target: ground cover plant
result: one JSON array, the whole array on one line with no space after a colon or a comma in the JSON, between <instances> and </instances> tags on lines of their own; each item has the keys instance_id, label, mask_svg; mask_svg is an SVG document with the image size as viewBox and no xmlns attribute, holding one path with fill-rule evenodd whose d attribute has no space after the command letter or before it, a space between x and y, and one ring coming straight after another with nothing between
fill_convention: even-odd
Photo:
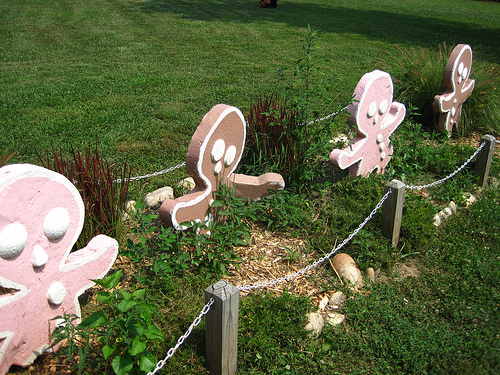
<instances>
[{"instance_id":1,"label":"ground cover plant","mask_svg":"<svg viewBox=\"0 0 500 375\"><path fill-rule=\"evenodd\" d=\"M500 58L497 39L500 9L494 3L463 0L430 0L401 2L348 0L283 0L277 10L260 9L254 0L220 1L121 0L53 1L31 0L12 4L0 3L0 83L0 154L5 161L39 163L35 150L59 149L66 158L72 150L97 147L98 154L111 165L130 164L139 175L176 165L184 159L189 141L201 118L213 105L223 101L251 114L250 104L277 94L288 114L309 107L301 100L319 86L324 91L303 118L332 114L348 101L360 77L388 55L399 56L400 51L422 50L432 55L444 41L449 47L461 42L472 44L477 61L497 69ZM420 192L407 192L400 246L393 248L380 234L381 219L378 213L343 250L353 256L361 268L378 267L388 280L367 286L365 294L352 296L326 262L316 269L314 295L299 294L300 288L256 291L241 299L238 368L240 374L451 373L496 373L499 369L498 210L498 191L494 179L473 208L466 209L462 193L476 191L473 164L444 185ZM96 287L82 298L84 319L120 314L120 319L99 320L82 327L81 344L76 340L57 356L43 357L29 369L12 368L13 373L117 373L149 368L154 358L163 358L203 308L203 289L246 265L237 255L251 252L261 231L301 239L305 245L297 249L284 249L274 263L292 270L325 254L357 227L381 198L386 181L396 177L411 185L432 182L455 170L478 147L478 136L446 138L423 127L416 116L410 116L392 137L396 151L385 176L349 179L342 172L327 170L324 176L316 175L322 158L302 165L307 178L271 198L254 203L236 200L223 188L213 206L223 223L212 238L200 238L195 232L179 233L159 226L154 211L132 215L120 244L121 254L112 272L114 283ZM303 329L306 313L315 309L315 296L330 290L343 290L351 297L342 311L348 317L345 325L327 328L318 339L311 339ZM205 373L203 320L159 373ZM317 77L309 89L289 90L305 82L309 54L301 55L315 34L314 66L332 80L323 85ZM145 191L185 178L183 168L141 185L133 183L129 197L139 199ZM459 204L459 213L437 230L431 218L452 199ZM334 134L347 131L342 113L334 121L318 124ZM402 278L400 264L415 265L419 276ZM491 174L498 179L500 169L497 153ZM157 327L160 333L140 331L140 326ZM268 130L280 124L266 115ZM270 115L282 110L271 99ZM266 167L252 160L245 167ZM154 304L154 308L141 310L141 303ZM225 210L228 203L237 209ZM253 115L263 116L259 108Z\"/></svg>"}]
</instances>

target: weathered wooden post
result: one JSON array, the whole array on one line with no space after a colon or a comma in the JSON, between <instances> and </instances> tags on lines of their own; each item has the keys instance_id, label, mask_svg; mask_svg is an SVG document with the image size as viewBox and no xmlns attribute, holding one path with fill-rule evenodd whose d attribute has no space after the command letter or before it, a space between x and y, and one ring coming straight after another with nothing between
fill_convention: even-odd
<instances>
[{"instance_id":1,"label":"weathered wooden post","mask_svg":"<svg viewBox=\"0 0 500 375\"><path fill-rule=\"evenodd\" d=\"M481 141L486 143L482 150L478 153L476 163L475 170L479 177L479 185L482 189L486 186L488 178L492 160L494 152L495 139L492 135L486 135L482 137Z\"/></svg>"},{"instance_id":2,"label":"weathered wooden post","mask_svg":"<svg viewBox=\"0 0 500 375\"><path fill-rule=\"evenodd\" d=\"M388 197L383 204L382 209L382 215L383 219L382 232L383 236L391 240L393 246L397 246L399 241L400 231L404 202L405 184L398 180L393 180L386 185L385 193L391 189L392 189L392 193Z\"/></svg>"},{"instance_id":3,"label":"weathered wooden post","mask_svg":"<svg viewBox=\"0 0 500 375\"><path fill-rule=\"evenodd\" d=\"M237 365L238 312L239 310L239 290L234 286L223 280L222 280L208 287L205 291L205 298L206 304L213 297L214 302L206 316L206 362L207 368L211 374L218 375L232 375L236 373Z\"/></svg>"}]
</instances>

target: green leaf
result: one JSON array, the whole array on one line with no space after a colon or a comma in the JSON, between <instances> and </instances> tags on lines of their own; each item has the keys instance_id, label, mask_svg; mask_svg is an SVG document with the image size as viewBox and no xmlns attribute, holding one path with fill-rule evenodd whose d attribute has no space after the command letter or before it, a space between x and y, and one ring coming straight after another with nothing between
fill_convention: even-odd
<instances>
[{"instance_id":1,"label":"green leaf","mask_svg":"<svg viewBox=\"0 0 500 375\"><path fill-rule=\"evenodd\" d=\"M131 300L123 300L125 301L121 301L117 306L118 310L122 312L126 312L128 311L138 304L139 303Z\"/></svg>"},{"instance_id":2,"label":"green leaf","mask_svg":"<svg viewBox=\"0 0 500 375\"><path fill-rule=\"evenodd\" d=\"M164 337L162 333L156 326L152 325L149 325L143 334L150 340L158 340L163 341L164 339Z\"/></svg>"},{"instance_id":3,"label":"green leaf","mask_svg":"<svg viewBox=\"0 0 500 375\"><path fill-rule=\"evenodd\" d=\"M214 200L211 205L211 207L222 207L223 205L221 201L215 200Z\"/></svg>"},{"instance_id":4,"label":"green leaf","mask_svg":"<svg viewBox=\"0 0 500 375\"><path fill-rule=\"evenodd\" d=\"M105 313L101 311L98 311L93 313L79 324L82 327L88 327L93 328L98 327L103 325L108 321L107 317Z\"/></svg>"},{"instance_id":5,"label":"green leaf","mask_svg":"<svg viewBox=\"0 0 500 375\"><path fill-rule=\"evenodd\" d=\"M132 295L128 291L122 290L121 289L119 290L118 291L125 300L130 300L130 299Z\"/></svg>"},{"instance_id":6,"label":"green leaf","mask_svg":"<svg viewBox=\"0 0 500 375\"><path fill-rule=\"evenodd\" d=\"M115 345L109 346L111 345L104 345L102 349L102 354L103 352L104 359L106 359L115 352L116 348L116 346Z\"/></svg>"},{"instance_id":7,"label":"green leaf","mask_svg":"<svg viewBox=\"0 0 500 375\"><path fill-rule=\"evenodd\" d=\"M146 290L144 289L140 289L135 291L132 293L132 298L136 299L137 298L143 298L145 294Z\"/></svg>"},{"instance_id":8,"label":"green leaf","mask_svg":"<svg viewBox=\"0 0 500 375\"><path fill-rule=\"evenodd\" d=\"M149 353L141 355L140 363L139 365L142 372L148 373L152 371L153 371L156 366L157 361L156 360L152 354L148 352Z\"/></svg>"},{"instance_id":9,"label":"green leaf","mask_svg":"<svg viewBox=\"0 0 500 375\"><path fill-rule=\"evenodd\" d=\"M126 356L118 356L113 359L112 363L112 367L116 374L119 375L125 375L131 371L133 367L134 364L132 358L128 355L124 355Z\"/></svg>"},{"instance_id":10,"label":"green leaf","mask_svg":"<svg viewBox=\"0 0 500 375\"><path fill-rule=\"evenodd\" d=\"M133 341L131 346L130 353L133 356L143 352L146 348L146 342L142 341L141 342L140 336L136 336Z\"/></svg>"},{"instance_id":11,"label":"green leaf","mask_svg":"<svg viewBox=\"0 0 500 375\"><path fill-rule=\"evenodd\" d=\"M101 286L105 288L110 289L115 288L118 284L121 278L122 274L122 270L120 270L116 272L103 279L98 279L92 280L92 281Z\"/></svg>"},{"instance_id":12,"label":"green leaf","mask_svg":"<svg viewBox=\"0 0 500 375\"><path fill-rule=\"evenodd\" d=\"M114 299L112 298L114 298L112 293L104 291L99 291L97 294L97 300L100 302L105 304L108 303Z\"/></svg>"}]
</instances>

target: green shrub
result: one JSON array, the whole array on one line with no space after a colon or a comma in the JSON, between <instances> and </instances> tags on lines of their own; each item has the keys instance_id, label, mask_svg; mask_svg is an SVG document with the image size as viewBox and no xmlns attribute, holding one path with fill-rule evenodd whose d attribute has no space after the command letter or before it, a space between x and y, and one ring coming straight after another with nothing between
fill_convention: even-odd
<instances>
[{"instance_id":1,"label":"green shrub","mask_svg":"<svg viewBox=\"0 0 500 375\"><path fill-rule=\"evenodd\" d=\"M399 55L393 55L388 52L383 51L388 57L384 60L379 62L382 68L388 70L393 77L395 89L395 99L404 103L408 106L416 106L418 114L414 114L413 120L420 123L429 130L436 128L439 114L433 111L433 101L435 96L445 93L444 76L447 63L453 48L444 43L439 45L437 51L432 51L422 48L403 48L396 45ZM496 87L500 84L499 76L500 72L498 67L474 57L470 78L476 81L474 90L468 99L463 104L461 122L459 129L460 135L465 135L476 131L500 134L500 94Z\"/></svg>"},{"instance_id":2,"label":"green shrub","mask_svg":"<svg viewBox=\"0 0 500 375\"><path fill-rule=\"evenodd\" d=\"M317 31L309 26L304 45L299 58L293 68L278 68L277 73L279 77L286 85L286 100L281 100L276 93L268 96L260 97L256 104L252 104L248 117L249 129L245 153L242 160L242 170L257 173L272 171L282 174L288 186L302 187L314 180L324 175L324 163L329 155L331 146L329 142L332 137L332 130L331 125L336 115L331 115L328 120L318 121L319 116L324 115L325 108L329 108L331 81L321 69L319 65L320 61L315 58Z\"/></svg>"}]
</instances>

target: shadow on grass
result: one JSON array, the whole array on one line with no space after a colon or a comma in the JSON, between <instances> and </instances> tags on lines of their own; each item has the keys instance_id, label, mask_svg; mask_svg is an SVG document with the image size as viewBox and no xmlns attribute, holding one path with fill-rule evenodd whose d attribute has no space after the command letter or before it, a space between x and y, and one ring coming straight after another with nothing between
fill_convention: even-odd
<instances>
[{"instance_id":1,"label":"shadow on grass","mask_svg":"<svg viewBox=\"0 0 500 375\"><path fill-rule=\"evenodd\" d=\"M216 21L233 22L237 23L266 22L284 23L296 27L306 27L308 23L324 32L343 34L359 34L370 40L384 41L390 43L410 44L433 48L444 41L449 45L464 43L470 44L479 57L485 60L496 62L500 61L500 50L498 40L500 28L483 28L479 26L436 18L373 10L361 10L335 6L334 3L330 6L312 3L295 3L291 1L287 1L280 4L278 9L260 9L257 0L203 0L202 2L186 0L147 0L139 5L139 10L145 12L162 12L174 14L186 19L211 22Z\"/></svg>"}]
</instances>

